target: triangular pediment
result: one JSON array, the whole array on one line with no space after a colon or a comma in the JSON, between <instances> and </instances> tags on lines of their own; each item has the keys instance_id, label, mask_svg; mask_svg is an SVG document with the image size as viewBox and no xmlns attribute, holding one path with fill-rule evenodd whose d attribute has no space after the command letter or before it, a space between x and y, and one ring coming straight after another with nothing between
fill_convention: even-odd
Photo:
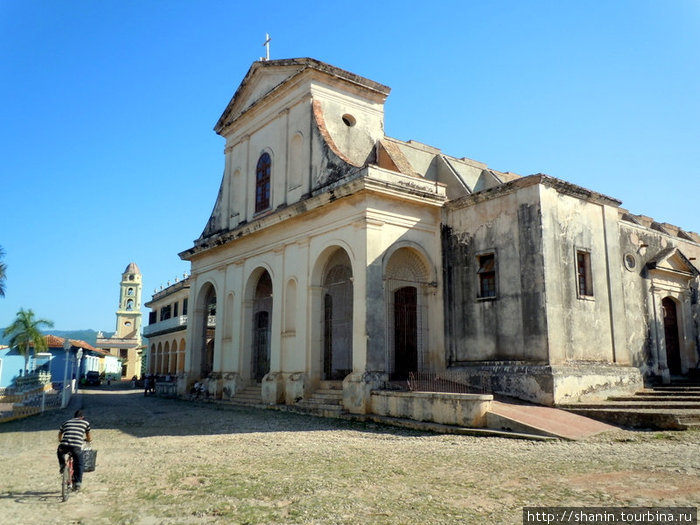
<instances>
[{"instance_id":1,"label":"triangular pediment","mask_svg":"<svg viewBox=\"0 0 700 525\"><path fill-rule=\"evenodd\" d=\"M678 248L672 247L668 247L660 252L647 263L647 268L653 271L669 272L674 274L685 275L689 277L697 277L700 272L694 265Z\"/></svg>"},{"instance_id":2,"label":"triangular pediment","mask_svg":"<svg viewBox=\"0 0 700 525\"><path fill-rule=\"evenodd\" d=\"M213 130L219 133L248 109L306 70L313 70L350 84L367 92L375 92L384 99L390 93L390 88L379 83L311 58L292 58L294 59L264 60L253 63Z\"/></svg>"},{"instance_id":3,"label":"triangular pediment","mask_svg":"<svg viewBox=\"0 0 700 525\"><path fill-rule=\"evenodd\" d=\"M234 120L250 107L300 72L304 67L299 64L288 64L271 67L269 62L257 62L252 65L218 121L214 129L218 132L227 124Z\"/></svg>"}]
</instances>

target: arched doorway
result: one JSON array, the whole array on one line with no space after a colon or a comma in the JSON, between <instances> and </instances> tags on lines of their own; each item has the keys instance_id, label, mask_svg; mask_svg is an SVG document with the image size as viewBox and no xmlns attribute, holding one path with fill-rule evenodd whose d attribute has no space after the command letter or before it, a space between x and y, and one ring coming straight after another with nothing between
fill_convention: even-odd
<instances>
[{"instance_id":1,"label":"arched doorway","mask_svg":"<svg viewBox=\"0 0 700 525\"><path fill-rule=\"evenodd\" d=\"M252 365L251 369L253 378L259 383L270 370L270 364L271 348L270 343L272 308L272 283L270 275L266 270L260 276L256 286L253 304L252 343Z\"/></svg>"},{"instance_id":2,"label":"arched doorway","mask_svg":"<svg viewBox=\"0 0 700 525\"><path fill-rule=\"evenodd\" d=\"M206 283L200 292L202 299L201 306L198 310L199 314L198 325L199 323L199 354L200 360L199 372L200 378L206 377L213 371L214 363L214 345L216 325L217 301L217 294L212 284Z\"/></svg>"},{"instance_id":3,"label":"arched doorway","mask_svg":"<svg viewBox=\"0 0 700 525\"><path fill-rule=\"evenodd\" d=\"M324 274L323 285L323 333L322 376L324 380L341 380L352 372L353 316L353 295L352 272L350 261L348 256L344 250L337 250L328 261Z\"/></svg>"},{"instance_id":4,"label":"arched doorway","mask_svg":"<svg viewBox=\"0 0 700 525\"><path fill-rule=\"evenodd\" d=\"M426 256L415 247L404 246L390 253L385 269L385 282L387 309L387 345L386 366L390 377L395 380L406 380L411 372L428 371L429 366L426 354L427 342L427 307L426 292L432 274Z\"/></svg>"},{"instance_id":5,"label":"arched doorway","mask_svg":"<svg viewBox=\"0 0 700 525\"><path fill-rule=\"evenodd\" d=\"M667 366L671 375L678 375L682 374L682 370L680 350L680 345L676 305L675 301L669 297L665 297L662 301L663 316Z\"/></svg>"}]
</instances>

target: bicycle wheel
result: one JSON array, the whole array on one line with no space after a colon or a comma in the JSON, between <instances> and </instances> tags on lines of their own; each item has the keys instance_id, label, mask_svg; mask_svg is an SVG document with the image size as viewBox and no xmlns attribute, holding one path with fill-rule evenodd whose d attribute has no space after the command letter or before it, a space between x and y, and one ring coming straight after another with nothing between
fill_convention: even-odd
<instances>
[{"instance_id":1,"label":"bicycle wheel","mask_svg":"<svg viewBox=\"0 0 700 525\"><path fill-rule=\"evenodd\" d=\"M62 501L64 502L68 500L70 493L72 481L72 457L68 453L64 458L64 469L62 475L61 491Z\"/></svg>"}]
</instances>

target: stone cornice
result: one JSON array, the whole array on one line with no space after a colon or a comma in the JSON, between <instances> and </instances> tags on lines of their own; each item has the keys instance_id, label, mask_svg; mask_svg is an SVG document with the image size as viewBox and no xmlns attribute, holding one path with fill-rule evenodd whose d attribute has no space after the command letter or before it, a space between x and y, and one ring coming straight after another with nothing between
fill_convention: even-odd
<instances>
[{"instance_id":1,"label":"stone cornice","mask_svg":"<svg viewBox=\"0 0 700 525\"><path fill-rule=\"evenodd\" d=\"M523 177L492 188L486 189L458 199L447 204L447 209L457 209L469 206L508 194L538 184L551 188L562 194L602 205L619 207L623 202L605 195L544 174L536 174Z\"/></svg>"},{"instance_id":2,"label":"stone cornice","mask_svg":"<svg viewBox=\"0 0 700 525\"><path fill-rule=\"evenodd\" d=\"M175 293L180 290L184 288L189 288L189 276L180 281L173 284L168 287L153 294L151 300L143 304L148 307L155 302L163 298Z\"/></svg>"},{"instance_id":3,"label":"stone cornice","mask_svg":"<svg viewBox=\"0 0 700 525\"><path fill-rule=\"evenodd\" d=\"M364 192L369 192L387 197L409 201L432 207L441 207L446 199L444 185L439 183L397 173L371 166L352 171L344 177L333 183L317 190L308 198L286 207L273 211L250 222L239 226L231 230L226 230L197 240L192 248L179 253L181 259L190 260L206 252L220 247L232 241L284 222L295 217L311 212L340 199Z\"/></svg>"}]
</instances>

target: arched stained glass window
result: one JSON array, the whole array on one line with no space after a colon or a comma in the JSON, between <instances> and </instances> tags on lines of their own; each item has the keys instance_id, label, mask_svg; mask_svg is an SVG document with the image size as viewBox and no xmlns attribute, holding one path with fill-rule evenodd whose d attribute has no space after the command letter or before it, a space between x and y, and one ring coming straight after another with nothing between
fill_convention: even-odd
<instances>
[{"instance_id":1,"label":"arched stained glass window","mask_svg":"<svg viewBox=\"0 0 700 525\"><path fill-rule=\"evenodd\" d=\"M264 210L270 207L270 190L271 168L271 159L269 154L265 151L260 157L257 164L256 173L256 184L255 207L255 211L256 213Z\"/></svg>"}]
</instances>

